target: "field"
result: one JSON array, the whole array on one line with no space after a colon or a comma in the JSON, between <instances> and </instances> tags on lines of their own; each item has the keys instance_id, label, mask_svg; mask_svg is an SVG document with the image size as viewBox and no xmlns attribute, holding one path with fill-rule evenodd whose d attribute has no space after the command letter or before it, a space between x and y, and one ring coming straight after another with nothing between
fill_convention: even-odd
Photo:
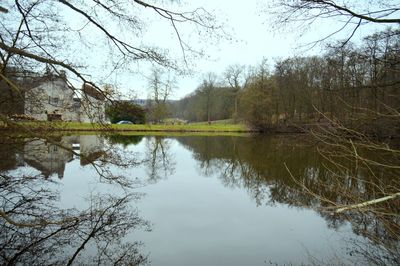
<instances>
[{"instance_id":1,"label":"field","mask_svg":"<svg viewBox=\"0 0 400 266\"><path fill-rule=\"evenodd\" d=\"M47 130L52 131L98 131L139 132L250 132L252 131L243 124L232 124L221 121L222 122L217 121L210 124L206 123L199 123L175 125L167 124L159 124L155 125L147 124L124 124L120 125L114 124L97 124L73 122L19 122L15 123L11 126L0 126L5 130L9 129L18 130L18 127L24 127L30 130L35 131Z\"/></svg>"}]
</instances>

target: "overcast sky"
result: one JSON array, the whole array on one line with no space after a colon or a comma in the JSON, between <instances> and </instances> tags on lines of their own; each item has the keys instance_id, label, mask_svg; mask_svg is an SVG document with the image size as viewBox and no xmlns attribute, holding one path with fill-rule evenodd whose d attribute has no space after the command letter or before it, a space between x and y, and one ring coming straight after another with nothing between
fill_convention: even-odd
<instances>
[{"instance_id":1,"label":"overcast sky","mask_svg":"<svg viewBox=\"0 0 400 266\"><path fill-rule=\"evenodd\" d=\"M203 7L208 11L216 15L219 22L224 23L226 32L233 38L223 39L206 47L205 52L209 57L201 59L197 59L194 65L194 75L187 77L177 77L178 88L176 88L172 97L175 99L181 98L196 89L200 83L203 73L214 72L218 75L222 73L227 66L233 64L254 65L260 62L264 56L269 59L293 55L296 44L294 35L274 34L268 24L268 15L260 13L261 3L266 1L254 1L204 0L191 0L188 9L199 7ZM175 47L177 53L180 53L178 41L175 37L159 39L158 30L166 26L155 23L149 28L149 34L145 38L156 38L160 46L168 46ZM137 92L139 98L147 98L147 89L140 86L146 87L146 81L139 76L133 77L129 77L137 87L133 89ZM188 39L190 45L196 48L197 44L197 40L194 36L192 40Z\"/></svg>"},{"instance_id":2,"label":"overcast sky","mask_svg":"<svg viewBox=\"0 0 400 266\"><path fill-rule=\"evenodd\" d=\"M177 77L178 85L171 98L179 99L195 90L200 83L203 75L208 72L213 72L220 76L230 64L252 65L253 66L261 62L266 57L272 66L274 59L296 55L317 54L321 52L321 47L317 47L312 50L299 49L300 45L323 37L335 27L331 22L316 25L301 37L299 32L288 29L282 29L276 32L272 30L272 20L267 13L262 11L267 1L256 0L242 1L220 0L191 0L181 8L191 10L197 7L203 7L208 11L216 15L218 20L226 25L226 30L234 38L220 39L218 43L207 44L207 46L199 46L199 40L194 37L189 37L186 41L195 48L200 47L206 48L206 52L209 58L196 59L193 70L194 74L188 77ZM143 38L143 42L150 43L170 49L174 53L181 55L179 44L176 37L172 33L168 23L155 20L149 23L146 34ZM147 98L148 94L146 76L149 72L144 64L139 64L140 71L144 74L137 74L120 77L122 87L134 90L138 98ZM187 28L183 28L181 33L183 38L187 37ZM362 29L356 35L362 35Z\"/></svg>"}]
</instances>

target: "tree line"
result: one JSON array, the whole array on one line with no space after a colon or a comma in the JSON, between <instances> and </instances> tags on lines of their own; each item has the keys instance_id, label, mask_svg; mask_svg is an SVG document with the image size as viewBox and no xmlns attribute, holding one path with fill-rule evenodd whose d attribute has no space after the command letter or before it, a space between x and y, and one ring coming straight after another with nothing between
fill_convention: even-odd
<instances>
[{"instance_id":1,"label":"tree line","mask_svg":"<svg viewBox=\"0 0 400 266\"><path fill-rule=\"evenodd\" d=\"M208 74L194 92L180 100L173 108L173 113L178 117L192 121L206 121L231 118L243 120L254 128L261 130L268 130L280 124L296 123L302 124L326 121L339 121L347 125L356 126L366 130L373 130L367 124L373 125L379 134L393 125L399 110L399 92L398 88L400 81L399 75L400 65L400 30L390 28L365 37L360 44L346 43L339 42L325 47L323 54L316 56L301 56L285 58L276 60L272 69L265 59L258 66L248 67L237 65L229 66L223 74L219 77L212 73Z\"/></svg>"}]
</instances>

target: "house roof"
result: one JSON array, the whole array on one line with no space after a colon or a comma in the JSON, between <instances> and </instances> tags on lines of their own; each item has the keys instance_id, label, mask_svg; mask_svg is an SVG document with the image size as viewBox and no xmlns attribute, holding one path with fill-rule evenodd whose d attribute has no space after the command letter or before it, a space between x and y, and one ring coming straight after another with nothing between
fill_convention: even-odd
<instances>
[{"instance_id":1,"label":"house roof","mask_svg":"<svg viewBox=\"0 0 400 266\"><path fill-rule=\"evenodd\" d=\"M82 90L85 95L88 95L98 100L104 101L105 99L105 98L104 94L97 89L93 86L87 83L84 83L82 87Z\"/></svg>"}]
</instances>

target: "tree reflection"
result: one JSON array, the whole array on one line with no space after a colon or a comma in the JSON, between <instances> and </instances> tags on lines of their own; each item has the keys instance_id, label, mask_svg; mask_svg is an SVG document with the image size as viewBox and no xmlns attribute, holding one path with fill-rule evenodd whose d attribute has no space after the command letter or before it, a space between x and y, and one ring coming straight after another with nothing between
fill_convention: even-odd
<instances>
[{"instance_id":1,"label":"tree reflection","mask_svg":"<svg viewBox=\"0 0 400 266\"><path fill-rule=\"evenodd\" d=\"M308 143L298 137L282 136L270 137L257 136L250 138L242 137L178 137L178 141L194 152L194 156L199 162L199 167L205 176L217 175L225 186L245 188L258 205L282 203L292 206L310 208L314 209L326 220L329 227L337 229L346 222L350 223L354 233L366 237L361 244L360 239L350 239L353 245L349 255L358 255L357 260L365 259L377 264L393 264L398 265L400 261L400 222L398 214L400 200L383 203L375 212L361 211L355 211L340 215L333 215L331 206L345 205L354 202L354 198L365 200L376 197L380 193L379 188L396 187L397 177L397 168L393 173L382 168L373 170L357 166L346 160L335 160L335 165L318 153L315 143ZM373 156L383 156L381 153Z\"/></svg>"},{"instance_id":2,"label":"tree reflection","mask_svg":"<svg viewBox=\"0 0 400 266\"><path fill-rule=\"evenodd\" d=\"M156 137L146 137L146 147L144 163L147 169L148 178L150 183L155 183L161 179L166 178L174 172L176 163L173 159L173 155L170 150L171 144L171 140L167 138L155 136Z\"/></svg>"},{"instance_id":3,"label":"tree reflection","mask_svg":"<svg viewBox=\"0 0 400 266\"><path fill-rule=\"evenodd\" d=\"M0 192L1 208L0 255L2 264L64 264L73 263L82 264L91 263L107 265L114 261L118 264L135 264L146 263L147 258L140 253L140 242L124 242L124 237L131 230L141 228L148 229L148 223L140 218L130 203L139 197L129 189L135 186L135 181L118 170L143 164L149 177L147 182L154 183L174 173L176 162L172 150L173 138L145 137L144 157L140 160L116 140L108 142L101 137L91 136L75 136L53 137L45 140L38 138L10 138L2 136L0 140L3 148L0 152L0 157L6 161L0 165ZM290 206L314 209L325 219L329 227L336 229L349 222L354 232L364 238L349 239L349 253L358 262L363 261L376 264L400 264L399 201L389 201L379 204L374 211L353 211L335 215L330 207L334 205L346 205L355 198L364 200L381 195L377 183L386 188L396 187L398 169L391 172L378 168L372 170L357 166L347 160L335 160L336 164L332 164L318 153L315 145L295 137L286 136L267 137L263 136L245 137L191 137L176 137L183 146L192 151L200 170L206 176L217 176L225 186L244 188L258 205L286 204ZM61 182L57 178L71 160L79 160L79 165L93 167L100 177L95 181L115 185L123 192L119 195L95 192L87 200L87 207L80 209L64 209L58 206L59 194L56 185Z\"/></svg>"},{"instance_id":4,"label":"tree reflection","mask_svg":"<svg viewBox=\"0 0 400 266\"><path fill-rule=\"evenodd\" d=\"M300 160L312 159L301 154L304 148L303 146L296 145L284 144L285 140L281 139L271 139L260 137L181 137L177 139L189 149L193 151L195 159L199 161L199 167L202 171L204 175L217 174L225 186L245 188L252 196L258 205L267 204L273 204L288 198L288 189L295 184L288 173L283 167L283 161L289 161L296 166L306 162ZM287 145L292 149L290 153L284 149ZM273 197L269 197L269 193L274 193Z\"/></svg>"},{"instance_id":5,"label":"tree reflection","mask_svg":"<svg viewBox=\"0 0 400 266\"><path fill-rule=\"evenodd\" d=\"M129 146L130 145L136 145L142 141L143 137L143 136L130 135L114 134L110 134L112 135L108 135L107 138L110 143L117 144L122 144L124 147L125 148Z\"/></svg>"},{"instance_id":6,"label":"tree reflection","mask_svg":"<svg viewBox=\"0 0 400 266\"><path fill-rule=\"evenodd\" d=\"M23 164L23 159L22 161L19 155L22 150L23 150L24 144L24 140L20 138L19 139L14 137L9 136L0 134L0 147L1 145L0 154L0 172L5 171L12 170Z\"/></svg>"},{"instance_id":7,"label":"tree reflection","mask_svg":"<svg viewBox=\"0 0 400 266\"><path fill-rule=\"evenodd\" d=\"M0 265L58 265L87 264L108 265L112 264L125 265L147 264L147 257L140 252L141 243L124 239L127 234L133 230L140 229L150 230L148 222L139 217L138 212L131 204L140 197L128 190L135 183L120 175L107 175L112 172L110 163L115 162L114 166L126 167L138 164L133 159L121 161L126 154L111 145L105 145L101 138L87 136L75 137L57 137L44 139L34 138L9 138L2 136L0 141L3 145L2 151L7 150L8 156L1 152L1 156L10 158L6 163L1 165L0 176ZM62 177L66 163L70 162L74 156L79 159L82 165L90 164L102 177L97 181L117 184L121 191L118 196L109 192L94 191L85 202L86 207L66 209L60 206L60 198L59 183L53 176ZM80 149L76 150L74 144L80 144Z\"/></svg>"},{"instance_id":8,"label":"tree reflection","mask_svg":"<svg viewBox=\"0 0 400 266\"><path fill-rule=\"evenodd\" d=\"M109 195L94 195L89 200L89 207L83 210L71 209L66 210L57 207L57 191L47 188L52 181L32 176L7 176L2 174L0 178L0 190L2 210L0 214L2 218L0 225L1 265L8 265L22 264L27 265L39 265L70 264L77 262L85 264L94 261L99 265L107 265L117 261L135 265L146 261L146 257L139 253L140 242L122 243L121 240L130 230L148 226L147 222L138 217L137 211L132 210L129 204L135 197L135 195L126 195L122 197L117 197ZM85 257L83 253L88 253Z\"/></svg>"}]
</instances>

